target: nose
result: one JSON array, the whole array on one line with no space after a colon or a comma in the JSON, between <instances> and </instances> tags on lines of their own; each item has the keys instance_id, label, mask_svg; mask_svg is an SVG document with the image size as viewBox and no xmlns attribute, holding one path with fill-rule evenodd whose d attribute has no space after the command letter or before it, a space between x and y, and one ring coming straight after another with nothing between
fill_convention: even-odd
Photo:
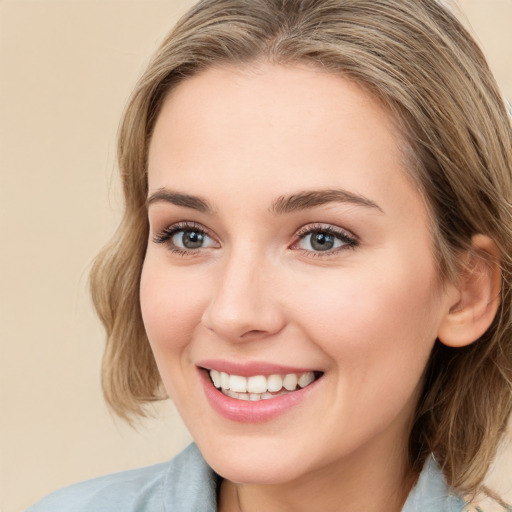
<instances>
[{"instance_id":1,"label":"nose","mask_svg":"<svg viewBox=\"0 0 512 512\"><path fill-rule=\"evenodd\" d=\"M278 333L285 326L285 316L276 295L275 270L263 262L261 258L251 257L238 257L234 255L224 263L222 270L215 278L215 285L211 299L204 312L201 320L203 325L218 336L229 341L246 341L264 338Z\"/></svg>"}]
</instances>

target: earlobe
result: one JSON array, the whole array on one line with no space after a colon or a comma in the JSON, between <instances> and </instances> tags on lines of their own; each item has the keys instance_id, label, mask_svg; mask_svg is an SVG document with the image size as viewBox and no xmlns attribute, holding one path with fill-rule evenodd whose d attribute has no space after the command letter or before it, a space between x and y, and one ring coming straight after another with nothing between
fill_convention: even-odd
<instances>
[{"instance_id":1,"label":"earlobe","mask_svg":"<svg viewBox=\"0 0 512 512\"><path fill-rule=\"evenodd\" d=\"M475 235L472 239L472 245L467 254L467 263L462 271L458 282L450 285L454 293L451 294L452 300L443 319L438 332L438 338L443 344L453 347L460 347L468 345L480 338L488 330L496 315L500 300L501 276L499 261L500 257L496 244L487 236L481 235Z\"/></svg>"}]
</instances>

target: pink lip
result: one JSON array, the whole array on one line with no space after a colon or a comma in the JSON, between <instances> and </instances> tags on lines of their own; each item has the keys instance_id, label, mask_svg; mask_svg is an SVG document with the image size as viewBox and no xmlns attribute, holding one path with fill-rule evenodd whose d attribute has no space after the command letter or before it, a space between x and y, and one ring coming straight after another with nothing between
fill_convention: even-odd
<instances>
[{"instance_id":1,"label":"pink lip","mask_svg":"<svg viewBox=\"0 0 512 512\"><path fill-rule=\"evenodd\" d=\"M246 363L236 362L232 362L224 360L203 360L195 364L199 367L210 370L213 369L233 375L248 377L256 375L268 375L277 374L284 375L292 373L299 374L314 370L307 368L301 368L288 366L278 365L266 362L250 362Z\"/></svg>"},{"instance_id":2,"label":"pink lip","mask_svg":"<svg viewBox=\"0 0 512 512\"><path fill-rule=\"evenodd\" d=\"M200 374L201 380L206 397L211 406L215 411L226 419L242 423L260 423L269 421L285 413L297 405L303 402L317 386L318 379L305 388L269 399L256 401L248 401L235 399L225 395L214 386L207 371L200 369ZM274 371L275 367L269 374L276 373L296 373L287 369L286 372Z\"/></svg>"}]
</instances>

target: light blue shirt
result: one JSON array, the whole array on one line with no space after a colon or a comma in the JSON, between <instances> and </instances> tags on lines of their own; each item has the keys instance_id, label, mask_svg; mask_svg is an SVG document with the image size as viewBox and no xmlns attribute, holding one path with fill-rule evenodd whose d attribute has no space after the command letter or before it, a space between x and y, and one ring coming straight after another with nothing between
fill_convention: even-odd
<instances>
[{"instance_id":1,"label":"light blue shirt","mask_svg":"<svg viewBox=\"0 0 512 512\"><path fill-rule=\"evenodd\" d=\"M195 444L192 444L169 462L148 467L113 474L69 486L48 496L29 508L26 512L216 512L216 492L221 479L206 463ZM464 501L450 491L436 462L431 458L426 463L417 483L409 496L401 512L463 512Z\"/></svg>"}]
</instances>

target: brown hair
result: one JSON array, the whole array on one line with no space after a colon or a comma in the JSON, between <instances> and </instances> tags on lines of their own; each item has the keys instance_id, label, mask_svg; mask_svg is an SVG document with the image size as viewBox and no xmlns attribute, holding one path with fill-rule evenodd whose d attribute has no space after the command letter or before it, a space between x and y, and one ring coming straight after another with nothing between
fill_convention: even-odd
<instances>
[{"instance_id":1,"label":"brown hair","mask_svg":"<svg viewBox=\"0 0 512 512\"><path fill-rule=\"evenodd\" d=\"M512 406L511 382L512 278L512 132L506 108L482 52L455 16L436 0L203 0L189 11L166 38L133 91L119 131L118 158L125 198L125 214L111 243L97 256L91 277L93 300L108 333L103 365L103 385L107 401L116 412L127 419L133 414L144 414L144 403L163 397L157 368L143 327L139 301L139 283L148 235L146 204L147 186L146 168L148 147L156 117L168 91L177 83L209 67L225 63L246 65L258 59L283 64L306 62L353 79L386 104L402 128L413 160L411 172L430 209L439 273L443 279L453 279L457 271L457 255L470 247L472 235L482 233L493 239L501 254L502 289L499 311L491 327L480 340L464 348L449 348L436 341L426 373L423 393L418 404L410 441L411 464L418 471L429 453L434 453L450 485L463 493L477 490L494 456Z\"/></svg>"}]
</instances>

